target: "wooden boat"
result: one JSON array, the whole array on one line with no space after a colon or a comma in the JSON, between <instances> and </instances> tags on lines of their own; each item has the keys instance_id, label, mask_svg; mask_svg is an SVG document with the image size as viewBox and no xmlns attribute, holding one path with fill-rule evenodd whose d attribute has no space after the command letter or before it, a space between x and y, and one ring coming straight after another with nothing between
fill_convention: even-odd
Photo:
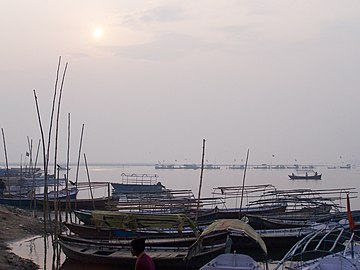
<instances>
[{"instance_id":1,"label":"wooden boat","mask_svg":"<svg viewBox=\"0 0 360 270\"><path fill-rule=\"evenodd\" d=\"M256 230L275 229L296 228L301 227L310 226L314 223L308 220L297 220L285 219L281 218L281 214L278 218L275 213L275 215L246 215L241 219L245 221Z\"/></svg>"},{"instance_id":2,"label":"wooden boat","mask_svg":"<svg viewBox=\"0 0 360 270\"><path fill-rule=\"evenodd\" d=\"M288 175L291 180L321 180L322 174L318 174L317 172L311 171L306 171L303 173L296 174L292 173L291 175Z\"/></svg>"},{"instance_id":3,"label":"wooden boat","mask_svg":"<svg viewBox=\"0 0 360 270\"><path fill-rule=\"evenodd\" d=\"M15 196L11 195L7 197L1 198L0 199L0 204L4 204L18 207L23 208L38 208L43 207L44 198L44 194L37 194L34 196ZM78 192L79 191L75 188L71 188L68 192L64 189L57 192L53 191L49 191L47 199L48 199L48 203L53 205L55 200L58 201L66 201L68 195L71 200L75 199Z\"/></svg>"},{"instance_id":4,"label":"wooden boat","mask_svg":"<svg viewBox=\"0 0 360 270\"><path fill-rule=\"evenodd\" d=\"M189 247L195 243L198 238L193 234L185 234L181 235L174 233L167 233L169 234L161 233L157 233L153 232L150 236L144 232L141 234L135 234L130 237L120 238L104 239L84 238L77 235L70 235L60 234L59 237L60 239L68 242L81 243L85 243L94 245L115 246L129 246L132 239L142 237L146 239L146 247ZM203 245L211 245L223 243L227 236L228 232L226 231L218 231L211 234L206 235L203 240Z\"/></svg>"},{"instance_id":5,"label":"wooden boat","mask_svg":"<svg viewBox=\"0 0 360 270\"><path fill-rule=\"evenodd\" d=\"M257 242L266 250L265 244L252 228L247 224L238 220L222 220L212 223L190 247L183 248L178 246L178 241L172 243L165 239L160 241L157 239L152 241L157 242L156 246L147 247L146 251L153 259L157 269L197 269L212 259L230 249L227 236L231 230L237 232L245 237L250 238ZM82 242L72 241L68 241L64 239L60 239L60 244L67 257L76 260L88 263L98 263L115 265L123 269L122 267L130 266L134 267L135 259L131 254L128 245L96 243L92 241ZM161 245L161 241L169 243L165 247ZM207 240L216 241L209 246ZM218 237L218 241L214 240Z\"/></svg>"},{"instance_id":6,"label":"wooden boat","mask_svg":"<svg viewBox=\"0 0 360 270\"><path fill-rule=\"evenodd\" d=\"M287 206L285 213L270 214L262 214L262 216L286 220L300 220L304 221L309 220L313 221L323 217L326 217L333 213L341 212L341 205L345 199L345 194L355 194L354 188L335 188L331 189L300 189L267 191L259 200L250 202L256 204L271 204L277 202L285 202Z\"/></svg>"},{"instance_id":7,"label":"wooden boat","mask_svg":"<svg viewBox=\"0 0 360 270\"><path fill-rule=\"evenodd\" d=\"M113 200L114 201L118 200L118 198L113 196L109 196L111 197L105 197L90 199L86 199L70 198L70 200L68 206L70 210L75 209L82 209L83 211L88 210L106 210ZM66 208L67 201L62 199L58 201L57 202L58 206L57 204L58 209L63 210L67 209ZM38 201L38 203L41 207L44 203L44 201ZM50 200L50 207L53 207L54 203L53 199L51 202Z\"/></svg>"},{"instance_id":8,"label":"wooden boat","mask_svg":"<svg viewBox=\"0 0 360 270\"><path fill-rule=\"evenodd\" d=\"M129 246L132 239L138 238L140 236L134 237L130 237L126 239L113 239L109 240L105 239L90 239L82 238L78 236L70 235L65 235L61 234L58 239L68 242L81 243L94 245L111 246L119 247L120 246ZM198 238L194 236L190 237L185 237L175 236L177 237L161 238L156 237L154 238L146 238L146 247L190 247Z\"/></svg>"},{"instance_id":9,"label":"wooden boat","mask_svg":"<svg viewBox=\"0 0 360 270\"><path fill-rule=\"evenodd\" d=\"M129 247L111 247L85 244L69 242L60 240L59 242L61 247L67 258L68 258L85 263L100 264L112 265L122 269L134 269L135 267L136 257L132 256ZM168 247L164 248L154 247L146 249L146 253L151 256L157 269L197 269L207 261L212 258L222 253L224 249L224 245L216 246L204 247L202 251L188 259L187 260L188 248L172 248Z\"/></svg>"},{"instance_id":10,"label":"wooden boat","mask_svg":"<svg viewBox=\"0 0 360 270\"><path fill-rule=\"evenodd\" d=\"M91 210L87 209L76 209L73 211L75 215L79 220L81 222L82 222L87 225L92 225L92 219Z\"/></svg>"},{"instance_id":11,"label":"wooden boat","mask_svg":"<svg viewBox=\"0 0 360 270\"><path fill-rule=\"evenodd\" d=\"M0 177L9 176L28 176L39 175L41 170L41 168L31 168L25 167L27 168L19 167L13 167L9 168L0 168Z\"/></svg>"},{"instance_id":12,"label":"wooden boat","mask_svg":"<svg viewBox=\"0 0 360 270\"><path fill-rule=\"evenodd\" d=\"M199 270L264 270L264 268L260 266L259 265L253 258L248 255L244 254L228 253L224 254L219 255L215 258L200 268Z\"/></svg>"},{"instance_id":13,"label":"wooden boat","mask_svg":"<svg viewBox=\"0 0 360 270\"><path fill-rule=\"evenodd\" d=\"M207 261L224 252L225 247L224 243L215 245L208 246L200 245L199 242L193 244L190 248L186 247L179 247L177 241L170 244L168 239L168 244L164 247L160 246L156 247L147 247L146 252L153 258L156 268L161 269L161 268L176 269L197 269ZM130 266L134 268L136 258L131 255L129 245L114 244L106 245L108 244L74 242L61 239L59 242L65 255L69 258L87 263L97 263L115 265L123 269ZM204 241L204 236L199 237ZM223 235L220 239L224 239ZM159 241L157 245L161 245Z\"/></svg>"},{"instance_id":14,"label":"wooden boat","mask_svg":"<svg viewBox=\"0 0 360 270\"><path fill-rule=\"evenodd\" d=\"M274 203L267 205L250 205L244 206L241 208L235 208L217 209L215 213L214 214L213 220L218 219L232 219L241 218L242 216L250 214L255 215L269 214L271 213L273 215L279 213L284 213L288 205L284 202L277 202L279 203Z\"/></svg>"},{"instance_id":15,"label":"wooden boat","mask_svg":"<svg viewBox=\"0 0 360 270\"><path fill-rule=\"evenodd\" d=\"M187 215L191 219L197 220L198 224L205 225L210 223L217 219L229 219L238 218L247 214L261 214L272 213L270 214L285 212L287 205L285 201L277 201L268 203L250 204L232 208L226 203L226 199L235 197L240 195L239 187L219 187L214 189L212 198L201 198L200 201L194 197L192 193L190 194L185 190L166 190L155 192L144 192L136 194L126 195L126 200L121 200L111 208L117 210L124 211L152 212L179 213ZM276 189L271 185L258 185L256 186L247 186L244 193L247 198L253 198L256 192L260 196L265 191L269 189ZM197 205L201 207L198 209Z\"/></svg>"},{"instance_id":16,"label":"wooden boat","mask_svg":"<svg viewBox=\"0 0 360 270\"><path fill-rule=\"evenodd\" d=\"M161 182L157 181L158 176L156 175L141 174L143 175L135 174L128 174L122 173L122 183L116 183L112 182L111 184L114 190L114 194L129 194L147 192L152 192L161 191L165 189Z\"/></svg>"},{"instance_id":17,"label":"wooden boat","mask_svg":"<svg viewBox=\"0 0 360 270\"><path fill-rule=\"evenodd\" d=\"M21 177L19 184L22 187L44 187L45 185L45 176L43 175L39 175L41 176L31 177ZM46 181L49 186L52 185L52 186L59 185L64 185L66 181L66 179L64 178L55 178L55 176L53 175L48 175Z\"/></svg>"},{"instance_id":18,"label":"wooden boat","mask_svg":"<svg viewBox=\"0 0 360 270\"><path fill-rule=\"evenodd\" d=\"M21 208L36 208L36 200L34 200L34 199L22 196L8 196L10 197L6 197L0 198L0 204L5 205L13 206Z\"/></svg>"},{"instance_id":19,"label":"wooden boat","mask_svg":"<svg viewBox=\"0 0 360 270\"><path fill-rule=\"evenodd\" d=\"M247 204L236 211L232 211L232 216L226 216L226 211L231 212L231 209L218 210L220 213L217 218L231 218L247 215L283 220L282 224L289 221L301 221L302 224L308 220L313 221L321 217L327 216L331 213L340 211L340 206L346 193L356 193L350 188L326 189L319 190L307 189L283 190L277 189L271 185L258 185L254 186L245 186L244 188L240 186L217 187L212 194L221 196L222 194L228 201L234 199L237 204L242 194L246 194ZM278 207L276 211L266 210ZM256 206L260 211L256 212Z\"/></svg>"},{"instance_id":20,"label":"wooden boat","mask_svg":"<svg viewBox=\"0 0 360 270\"><path fill-rule=\"evenodd\" d=\"M147 192L151 192L162 191L164 187L161 183L162 182L159 182L155 184L133 184L115 183L111 183L111 184L114 189L114 193L118 194L122 194Z\"/></svg>"},{"instance_id":21,"label":"wooden boat","mask_svg":"<svg viewBox=\"0 0 360 270\"><path fill-rule=\"evenodd\" d=\"M330 212L334 208L330 205L325 204L321 205L322 204L315 206L303 206L303 208L296 210L292 210L281 213L266 213L259 215L246 215L243 219L256 229L267 229L286 228L290 228L308 226L309 222L311 224L316 221L320 223L324 222L333 221L330 217L337 214Z\"/></svg>"},{"instance_id":22,"label":"wooden boat","mask_svg":"<svg viewBox=\"0 0 360 270\"><path fill-rule=\"evenodd\" d=\"M137 237L154 238L194 237L195 235L194 230L183 230L180 234L177 229L167 230L133 230L116 228L104 227L97 227L93 225L89 225L72 223L66 223L65 221L64 225L73 233L83 238L92 239L132 239Z\"/></svg>"},{"instance_id":23,"label":"wooden boat","mask_svg":"<svg viewBox=\"0 0 360 270\"><path fill-rule=\"evenodd\" d=\"M164 214L144 213L122 212L101 210L87 211L79 210L74 212L78 218L86 224L90 223L98 227L107 227L120 229L124 229L135 230L140 228L147 229L162 229L175 228L180 232L186 227L190 228L194 231L197 231L196 225L190 218L183 214Z\"/></svg>"}]
</instances>

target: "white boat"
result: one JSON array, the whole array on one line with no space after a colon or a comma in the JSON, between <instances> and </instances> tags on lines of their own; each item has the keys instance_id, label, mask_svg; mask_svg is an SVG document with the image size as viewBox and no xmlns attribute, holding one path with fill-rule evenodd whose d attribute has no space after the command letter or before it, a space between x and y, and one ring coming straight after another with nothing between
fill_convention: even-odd
<instances>
[{"instance_id":1,"label":"white boat","mask_svg":"<svg viewBox=\"0 0 360 270\"><path fill-rule=\"evenodd\" d=\"M319 236L316 231L294 245L274 269L275 270L279 269L306 270L333 270L360 269L360 245L359 238L347 228L340 226L338 226L325 235L323 236Z\"/></svg>"},{"instance_id":2,"label":"white boat","mask_svg":"<svg viewBox=\"0 0 360 270\"><path fill-rule=\"evenodd\" d=\"M347 249L343 252L339 252L313 260L308 261L298 266L293 265L291 269L314 270L324 270L322 269L331 270L345 270L360 269L360 263L359 259L360 246L356 245L351 249L353 250Z\"/></svg>"},{"instance_id":3,"label":"white boat","mask_svg":"<svg viewBox=\"0 0 360 270\"><path fill-rule=\"evenodd\" d=\"M218 256L199 269L200 270L255 270L263 270L263 268L259 266L255 260L249 256L244 254L236 254L228 253L226 254L222 254Z\"/></svg>"}]
</instances>

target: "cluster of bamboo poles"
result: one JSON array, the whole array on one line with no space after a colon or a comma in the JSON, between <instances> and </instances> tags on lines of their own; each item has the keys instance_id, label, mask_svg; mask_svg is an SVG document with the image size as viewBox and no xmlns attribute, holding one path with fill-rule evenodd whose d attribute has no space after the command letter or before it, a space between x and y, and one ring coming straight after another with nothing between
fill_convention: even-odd
<instances>
[{"instance_id":1,"label":"cluster of bamboo poles","mask_svg":"<svg viewBox=\"0 0 360 270\"><path fill-rule=\"evenodd\" d=\"M57 236L60 230L59 220L61 219L60 212L57 207L56 200L54 202L54 223L51 219L48 197L48 179L50 151L51 147L53 128L54 130L54 145L53 158L54 172L57 172L57 179L59 179L59 171L57 168L59 129L59 125L60 113L63 89L68 63L66 63L60 79L61 55L58 61L51 111L47 141L44 134L44 129L41 117L37 94L35 88L33 91L41 137L41 142L43 158L43 168L45 180L44 189L44 203L43 207L44 223L44 234L50 229L54 257L53 264L59 265L60 255L60 249L57 243ZM68 192L69 167L70 155L70 130L71 124L70 117L70 113L68 113L67 124L67 144L66 165L65 188ZM79 173L79 168L84 129L84 125L83 123L81 130L80 142L79 147L75 180L75 187L77 188ZM84 152L84 157L90 190L92 200L93 196L87 164L86 156ZM68 195L67 197L66 210L66 221L68 221L69 212L70 208L70 200ZM59 192L59 185L55 185L55 191Z\"/></svg>"}]
</instances>

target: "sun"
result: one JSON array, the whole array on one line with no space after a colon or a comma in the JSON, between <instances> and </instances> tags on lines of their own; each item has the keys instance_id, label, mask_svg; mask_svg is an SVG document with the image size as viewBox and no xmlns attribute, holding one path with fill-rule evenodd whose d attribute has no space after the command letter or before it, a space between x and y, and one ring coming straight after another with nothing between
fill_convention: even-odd
<instances>
[{"instance_id":1,"label":"sun","mask_svg":"<svg viewBox=\"0 0 360 270\"><path fill-rule=\"evenodd\" d=\"M95 39L99 39L102 38L104 32L102 28L100 27L96 27L93 32L93 36Z\"/></svg>"}]
</instances>

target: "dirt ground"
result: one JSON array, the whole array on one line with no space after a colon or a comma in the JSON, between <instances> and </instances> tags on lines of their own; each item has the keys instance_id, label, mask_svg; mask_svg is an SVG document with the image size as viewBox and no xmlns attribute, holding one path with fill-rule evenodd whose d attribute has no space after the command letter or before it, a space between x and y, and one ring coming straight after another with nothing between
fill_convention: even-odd
<instances>
[{"instance_id":1,"label":"dirt ground","mask_svg":"<svg viewBox=\"0 0 360 270\"><path fill-rule=\"evenodd\" d=\"M5 270L28 270L39 269L39 266L34 263L30 260L21 258L13 253L9 248L7 244L12 241L16 241L27 238L32 236L37 235L43 234L44 230L44 226L41 219L32 217L30 211L28 211L8 206L0 205L0 269Z\"/></svg>"}]
</instances>

